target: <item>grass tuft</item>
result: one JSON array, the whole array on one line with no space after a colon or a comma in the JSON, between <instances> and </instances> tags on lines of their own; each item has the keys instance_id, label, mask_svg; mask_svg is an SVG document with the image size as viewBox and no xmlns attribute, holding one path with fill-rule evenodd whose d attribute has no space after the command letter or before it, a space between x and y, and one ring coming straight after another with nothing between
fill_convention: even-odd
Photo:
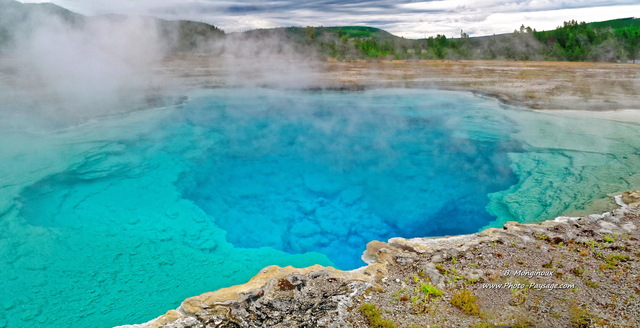
<instances>
[{"instance_id":1,"label":"grass tuft","mask_svg":"<svg viewBox=\"0 0 640 328\"><path fill-rule=\"evenodd\" d=\"M592 316L586 309L575 304L572 304L569 309L571 327L576 328L585 328L590 327L591 319Z\"/></svg>"},{"instance_id":2,"label":"grass tuft","mask_svg":"<svg viewBox=\"0 0 640 328\"><path fill-rule=\"evenodd\" d=\"M472 294L469 290L464 289L458 293L453 295L452 299L450 301L451 304L461 309L464 313L469 315L480 316L480 309L477 303L477 297Z\"/></svg>"},{"instance_id":3,"label":"grass tuft","mask_svg":"<svg viewBox=\"0 0 640 328\"><path fill-rule=\"evenodd\" d=\"M372 304L363 304L359 309L368 320L369 324L372 328L395 328L397 327L393 321L389 320L383 319L378 308Z\"/></svg>"},{"instance_id":4,"label":"grass tuft","mask_svg":"<svg viewBox=\"0 0 640 328\"><path fill-rule=\"evenodd\" d=\"M585 284L591 288L598 288L598 284L599 283L595 282L589 280L585 280Z\"/></svg>"}]
</instances>

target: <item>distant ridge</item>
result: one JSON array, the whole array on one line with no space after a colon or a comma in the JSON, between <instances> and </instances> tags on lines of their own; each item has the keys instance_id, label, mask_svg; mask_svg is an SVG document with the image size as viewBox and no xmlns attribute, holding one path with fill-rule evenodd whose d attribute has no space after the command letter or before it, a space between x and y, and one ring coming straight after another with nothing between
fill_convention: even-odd
<instances>
[{"instance_id":1,"label":"distant ridge","mask_svg":"<svg viewBox=\"0 0 640 328\"><path fill-rule=\"evenodd\" d=\"M0 0L0 48L12 43L14 31L25 22L39 15L41 16L54 17L58 18L71 25L78 25L83 23L85 16L74 13L66 9L51 3L26 4L13 0Z\"/></svg>"},{"instance_id":2,"label":"distant ridge","mask_svg":"<svg viewBox=\"0 0 640 328\"><path fill-rule=\"evenodd\" d=\"M100 20L117 21L131 18L130 16L113 14L96 16L85 16L71 11L52 3L23 3L13 0L0 0L0 48L10 46L15 40L17 32L24 33L38 27L40 25L29 25L42 21L44 17L58 19L72 28L83 28L87 23ZM224 31L212 25L206 23L182 20L172 21L151 17L143 17L154 22L158 29L157 33L164 38L171 52L186 52L194 50L200 42L217 39L224 36Z\"/></svg>"},{"instance_id":3,"label":"distant ridge","mask_svg":"<svg viewBox=\"0 0 640 328\"><path fill-rule=\"evenodd\" d=\"M13 0L0 0L0 26L8 29L24 21L30 17L37 15L50 16L59 18L66 22L75 24L82 22L85 18L85 16L78 14L52 3L23 3Z\"/></svg>"},{"instance_id":4,"label":"distant ridge","mask_svg":"<svg viewBox=\"0 0 640 328\"><path fill-rule=\"evenodd\" d=\"M372 38L380 40L384 40L401 39L401 38L386 31L375 27L363 26L336 26L326 27L322 26L318 27L281 27L265 29L259 29L246 31L240 33L248 35L275 32L283 32L291 35L304 36L312 32L315 33L315 37L329 35L336 35L340 37L345 36L349 38Z\"/></svg>"},{"instance_id":5,"label":"distant ridge","mask_svg":"<svg viewBox=\"0 0 640 328\"><path fill-rule=\"evenodd\" d=\"M594 28L603 28L610 27L614 29L618 29L630 27L640 27L640 18L630 17L629 18L625 18L603 21L586 23L590 26Z\"/></svg>"}]
</instances>

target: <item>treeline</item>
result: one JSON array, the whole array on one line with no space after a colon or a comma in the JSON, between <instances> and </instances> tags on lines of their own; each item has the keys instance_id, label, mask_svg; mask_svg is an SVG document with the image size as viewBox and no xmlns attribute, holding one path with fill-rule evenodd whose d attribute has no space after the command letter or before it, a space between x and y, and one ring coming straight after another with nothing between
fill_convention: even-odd
<instances>
[{"instance_id":1,"label":"treeline","mask_svg":"<svg viewBox=\"0 0 640 328\"><path fill-rule=\"evenodd\" d=\"M461 30L460 38L448 38L443 35L417 40L406 39L394 36L381 30L369 27L322 27L290 28L284 29L289 40L314 47L322 56L335 58L339 60L366 59L503 59L526 60L589 61L621 62L638 60L640 47L640 19L629 18L603 22L591 23L572 21L566 22L555 30L539 32L523 25L512 33L485 37L471 38Z\"/></svg>"},{"instance_id":2,"label":"treeline","mask_svg":"<svg viewBox=\"0 0 640 328\"><path fill-rule=\"evenodd\" d=\"M564 26L551 31L533 32L534 36L545 46L545 51L549 59L575 61L612 61L637 60L640 47L640 23L632 19L610 21L610 25L598 23L588 24L584 22L579 23L575 21L564 22ZM626 20L627 25L623 24Z\"/></svg>"}]
</instances>

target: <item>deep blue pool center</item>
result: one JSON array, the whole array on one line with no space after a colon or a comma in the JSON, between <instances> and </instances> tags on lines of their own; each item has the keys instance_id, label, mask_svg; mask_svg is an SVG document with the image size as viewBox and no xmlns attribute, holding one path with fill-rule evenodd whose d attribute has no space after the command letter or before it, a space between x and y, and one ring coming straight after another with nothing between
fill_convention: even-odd
<instances>
[{"instance_id":1,"label":"deep blue pool center","mask_svg":"<svg viewBox=\"0 0 640 328\"><path fill-rule=\"evenodd\" d=\"M227 232L226 239L237 247L247 248L270 247L290 253L320 252L327 255L340 269L351 269L364 265L360 258L366 244L372 240L386 240L392 237L436 236L474 232L496 218L486 213L487 194L506 189L517 181L509 167L510 161L505 154L521 150L520 145L511 139L514 124L487 111L487 105L470 95L451 96L417 90L328 93L285 93L263 90L247 99L234 90L191 101L184 110L185 120L192 128L205 130L209 139L215 140L194 163L191 169L183 173L177 183L184 197L193 201L213 218L214 222Z\"/></svg>"}]
</instances>

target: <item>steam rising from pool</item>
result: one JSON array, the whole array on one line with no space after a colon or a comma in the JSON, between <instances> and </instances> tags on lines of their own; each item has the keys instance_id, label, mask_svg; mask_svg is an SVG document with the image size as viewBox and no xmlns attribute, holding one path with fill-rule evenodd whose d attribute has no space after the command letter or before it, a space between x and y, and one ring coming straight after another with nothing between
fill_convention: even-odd
<instances>
[{"instance_id":1,"label":"steam rising from pool","mask_svg":"<svg viewBox=\"0 0 640 328\"><path fill-rule=\"evenodd\" d=\"M367 242L377 239L468 233L509 220L530 221L549 219L566 212L581 209L607 193L640 186L638 125L586 119L569 119L502 106L492 100L458 92L389 89L360 92L313 92L260 89L216 89L191 92L187 104L106 117L63 130L46 130L42 126L16 129L32 123L0 122L0 232L1 309L7 314L0 319L0 326L91 327L148 321L187 297L246 281L265 265L333 265L347 270L364 264L359 258Z\"/></svg>"}]
</instances>

